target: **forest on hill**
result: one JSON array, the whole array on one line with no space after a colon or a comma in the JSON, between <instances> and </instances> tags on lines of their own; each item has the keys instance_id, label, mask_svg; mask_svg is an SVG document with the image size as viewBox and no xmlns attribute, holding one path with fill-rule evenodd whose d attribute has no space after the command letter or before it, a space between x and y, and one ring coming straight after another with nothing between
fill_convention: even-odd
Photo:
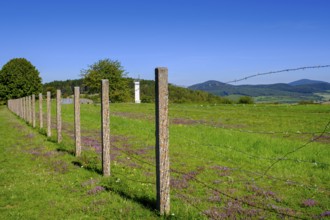
<instances>
[{"instance_id":1,"label":"forest on hill","mask_svg":"<svg viewBox=\"0 0 330 220\"><path fill-rule=\"evenodd\" d=\"M169 101L172 103L200 103L221 104L225 104L233 102L226 98L211 94L207 92L203 91L196 91L171 84L169 84ZM54 98L55 96L57 88L61 90L63 97L69 97L73 95L74 87L79 86L82 94L87 98L90 98L98 103L99 96L89 90L89 87L85 85L83 79L73 79L75 80L54 81L47 83L43 84L43 93L49 90ZM154 102L155 98L155 80L140 80L140 90L141 102L146 103ZM130 78L124 78L127 82L131 100L129 101L133 102L134 92L134 79Z\"/></svg>"},{"instance_id":2,"label":"forest on hill","mask_svg":"<svg viewBox=\"0 0 330 220\"><path fill-rule=\"evenodd\" d=\"M318 81L303 79L288 84L284 83L280 83L264 85L234 85L228 84L213 80L206 81L206 82L193 85L187 88L199 91L205 91L215 95L226 97L231 96L248 96L252 97L257 100L262 97L266 100L274 100L278 98L277 100L287 100L288 102L292 101L293 102L305 100L316 101L329 101L324 99L323 94L330 94L330 83Z\"/></svg>"}]
</instances>

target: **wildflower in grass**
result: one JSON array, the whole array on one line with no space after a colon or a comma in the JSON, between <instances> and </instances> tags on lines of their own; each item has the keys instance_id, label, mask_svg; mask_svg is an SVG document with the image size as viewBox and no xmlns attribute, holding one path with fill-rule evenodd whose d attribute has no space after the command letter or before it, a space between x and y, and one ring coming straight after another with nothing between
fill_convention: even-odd
<instances>
[{"instance_id":1,"label":"wildflower in grass","mask_svg":"<svg viewBox=\"0 0 330 220\"><path fill-rule=\"evenodd\" d=\"M330 211L326 211L322 213L321 216L322 217L330 217Z\"/></svg>"},{"instance_id":2,"label":"wildflower in grass","mask_svg":"<svg viewBox=\"0 0 330 220\"><path fill-rule=\"evenodd\" d=\"M105 190L105 188L101 186L97 186L87 192L88 195L94 195L99 193Z\"/></svg>"},{"instance_id":3,"label":"wildflower in grass","mask_svg":"<svg viewBox=\"0 0 330 220\"><path fill-rule=\"evenodd\" d=\"M302 206L307 207L312 207L317 205L317 201L316 201L312 199L308 199L306 200L305 200L302 202Z\"/></svg>"}]
</instances>

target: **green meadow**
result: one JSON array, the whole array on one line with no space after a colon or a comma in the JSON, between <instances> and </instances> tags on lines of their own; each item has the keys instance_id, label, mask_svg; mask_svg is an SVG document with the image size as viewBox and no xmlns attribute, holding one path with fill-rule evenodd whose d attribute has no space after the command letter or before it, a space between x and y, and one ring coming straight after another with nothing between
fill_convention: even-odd
<instances>
[{"instance_id":1,"label":"green meadow","mask_svg":"<svg viewBox=\"0 0 330 220\"><path fill-rule=\"evenodd\" d=\"M174 104L169 105L170 135L171 202L171 215L161 218L155 209L155 109L154 104L110 104L111 123L111 177L102 177L101 172L100 105L81 105L82 155L79 159L74 156L74 122L73 105L62 105L63 143L56 144L55 103L53 103L52 138L45 138L45 129L33 128L4 107L0 108L0 129L2 141L0 143L1 163L0 174L0 216L4 219L63 219L153 219L162 218L183 219L276 219L280 218L321 219L330 215L330 124L330 105L271 105L267 104L245 105L218 105Z\"/></svg>"}]
</instances>

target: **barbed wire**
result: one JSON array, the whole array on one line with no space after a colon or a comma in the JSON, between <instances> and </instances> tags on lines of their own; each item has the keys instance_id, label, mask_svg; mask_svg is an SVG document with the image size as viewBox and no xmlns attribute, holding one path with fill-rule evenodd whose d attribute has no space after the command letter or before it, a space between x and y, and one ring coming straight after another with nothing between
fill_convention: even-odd
<instances>
[{"instance_id":1,"label":"barbed wire","mask_svg":"<svg viewBox=\"0 0 330 220\"><path fill-rule=\"evenodd\" d=\"M273 167L279 162L283 159L287 157L287 156L300 150L308 146L309 144L314 142L319 139L323 137L323 136L326 132L330 125L330 121L329 120L324 128L324 131L318 136L315 138L313 138L304 144L297 148L293 150L288 152L285 154L280 158L273 163L264 171L264 175L266 175L272 167Z\"/></svg>"},{"instance_id":2,"label":"barbed wire","mask_svg":"<svg viewBox=\"0 0 330 220\"><path fill-rule=\"evenodd\" d=\"M247 170L241 167L227 166L231 171L237 171L245 173L249 175L254 175L258 176L252 179L254 180L263 178L267 177L266 178L274 180L283 182L287 184L289 183L293 185L314 189L326 191L330 191L330 189L329 188L317 187L310 185L294 180L286 178L281 178L267 174L265 176L263 172L256 172L249 170ZM280 161L291 161L297 163L309 163L313 164L313 163L326 165L330 165L330 164L322 162L316 161L315 162L298 160L287 158L258 158L260 157L254 155L250 155L249 153L243 151L239 152L242 153L246 155L246 156L253 157L257 159L263 159L271 161L276 161L280 159ZM186 139L184 140L199 147L203 146L211 148L216 154L218 159L220 157L227 158L223 154L218 152L214 147L218 147L222 148L223 147L231 150L233 149L224 145L223 145L201 144L191 139ZM189 154L189 155L185 154L185 157L193 158L199 160L204 164L207 163L217 165L216 161L210 160L205 160L205 158L198 156ZM241 181L242 182L251 181L246 179ZM185 138L180 136L180 140Z\"/></svg>"},{"instance_id":3,"label":"barbed wire","mask_svg":"<svg viewBox=\"0 0 330 220\"><path fill-rule=\"evenodd\" d=\"M281 70L265 72L263 73L259 73L251 75L238 79L232 80L224 83L228 84L231 83L235 83L246 80L252 78L265 75L269 75L278 73L287 72L303 70L310 69L328 68L330 67L330 65L317 65L315 66L310 66L294 68L285 69Z\"/></svg>"},{"instance_id":4,"label":"barbed wire","mask_svg":"<svg viewBox=\"0 0 330 220\"><path fill-rule=\"evenodd\" d=\"M285 213L279 212L278 210L270 209L262 207L259 206L243 200L222 191L212 186L211 186L195 177L196 176L191 175L188 173L181 172L177 170L173 169L170 169L171 172L183 175L188 175L191 179L207 188L216 192L228 198L246 205L252 207L266 211L271 212L293 218L298 219L307 219L305 218L304 218L292 215Z\"/></svg>"},{"instance_id":5,"label":"barbed wire","mask_svg":"<svg viewBox=\"0 0 330 220\"><path fill-rule=\"evenodd\" d=\"M191 143L195 145L196 146L204 146L212 148L212 150L216 150L217 149L213 147L227 148L226 149L234 151L245 155L248 157L262 160L273 161L281 160L284 161L289 161L297 163L305 163L316 164L329 165L330 167L330 163L323 162L317 161L312 161L297 159L292 158L288 158L278 157L280 158L275 157L271 158L272 157L264 157L255 155L242 150L240 150L232 146L224 144L210 144L200 143L191 139L185 138L181 136L177 136L178 138L183 139L191 144ZM190 155L188 156L191 157L201 160L205 160L206 159L201 157ZM318 133L323 135L328 133L323 131L321 132L315 132L314 134ZM320 138L322 137L319 137L314 140L315 141Z\"/></svg>"},{"instance_id":6,"label":"barbed wire","mask_svg":"<svg viewBox=\"0 0 330 220\"><path fill-rule=\"evenodd\" d=\"M263 207L260 207L247 201L245 201L239 198L220 190L206 182L202 181L194 176L186 172L180 171L176 169L171 169L170 171L177 174L182 175L188 175L193 180L197 183L232 200L237 201L248 206L282 215L293 218L303 219L303 218L292 215L285 213L283 213L278 210L271 209ZM240 151L231 147L226 146L228 149L237 151L250 157L255 157L253 158L274 161L264 172L258 175L262 178L266 176L269 177L268 172L270 170L279 162L285 160L294 160L286 157L291 154L296 152L306 147L311 143L316 141L324 136L330 124L330 121L329 121L322 132L315 132L310 134L316 135L314 134L321 134L314 138L313 138L304 144L297 148L285 154L279 158L272 158L260 157L253 155L249 154L246 152ZM237 80L232 82L237 82L258 76L276 73L292 71L315 68L323 68L330 67L330 65L323 65L325 66L320 66L302 67L293 69L289 69L277 71L273 71L265 73L261 73L253 75ZM138 154L133 154L136 152L125 149L122 149L117 147L117 149L128 156L134 160L152 167L153 167L154 169L155 165L140 158ZM127 178L127 176L123 174L114 172L115 174L123 176L129 181L142 183L149 184L154 184L156 183L143 181L135 179ZM257 133L259 132L241 131L239 132ZM219 146L217 145L203 145L210 147ZM238 168L232 168L242 171L244 169ZM201 212L205 215L206 213ZM309 160L305 162L310 162ZM126 163L122 165L127 165Z\"/></svg>"}]
</instances>

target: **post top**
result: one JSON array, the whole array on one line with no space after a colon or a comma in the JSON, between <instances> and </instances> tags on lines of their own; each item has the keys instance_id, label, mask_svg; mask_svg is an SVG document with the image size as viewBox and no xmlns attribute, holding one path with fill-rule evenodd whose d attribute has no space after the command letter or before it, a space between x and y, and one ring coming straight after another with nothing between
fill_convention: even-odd
<instances>
[{"instance_id":1,"label":"post top","mask_svg":"<svg viewBox=\"0 0 330 220\"><path fill-rule=\"evenodd\" d=\"M168 71L168 68L166 67L156 67L155 70L158 71Z\"/></svg>"}]
</instances>

